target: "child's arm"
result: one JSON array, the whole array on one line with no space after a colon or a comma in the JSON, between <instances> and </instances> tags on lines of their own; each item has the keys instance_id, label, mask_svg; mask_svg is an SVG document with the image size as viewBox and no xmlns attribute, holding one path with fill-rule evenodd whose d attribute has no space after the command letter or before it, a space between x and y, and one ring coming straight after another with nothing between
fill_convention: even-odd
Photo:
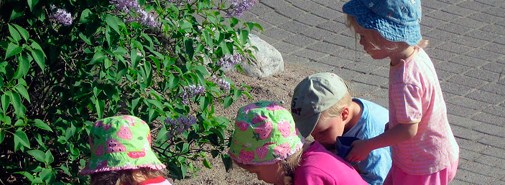
<instances>
[{"instance_id":1,"label":"child's arm","mask_svg":"<svg viewBox=\"0 0 505 185\"><path fill-rule=\"evenodd\" d=\"M366 159L370 152L375 149L393 145L400 143L409 139L413 137L417 134L418 123L400 123L394 127L389 129L382 134L376 137L366 140L357 140L352 143L352 148L348 155L346 156L346 160L353 162L358 162Z\"/></svg>"}]
</instances>

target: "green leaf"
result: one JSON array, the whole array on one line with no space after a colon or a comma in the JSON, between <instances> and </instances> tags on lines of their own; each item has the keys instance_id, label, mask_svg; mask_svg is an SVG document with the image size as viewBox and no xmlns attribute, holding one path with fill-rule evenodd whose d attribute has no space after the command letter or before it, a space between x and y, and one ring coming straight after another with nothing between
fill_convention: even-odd
<instances>
[{"instance_id":1,"label":"green leaf","mask_svg":"<svg viewBox=\"0 0 505 185\"><path fill-rule=\"evenodd\" d=\"M113 65L113 64L112 60L111 60L107 58L105 58L104 61L104 68L107 69Z\"/></svg>"},{"instance_id":2,"label":"green leaf","mask_svg":"<svg viewBox=\"0 0 505 185\"><path fill-rule=\"evenodd\" d=\"M167 134L168 132L166 128L165 129L165 125L162 125L162 126L159 130L157 134L156 141L156 143L164 142L168 140L169 138L168 139L168 134Z\"/></svg>"},{"instance_id":3,"label":"green leaf","mask_svg":"<svg viewBox=\"0 0 505 185\"><path fill-rule=\"evenodd\" d=\"M31 46L33 49L32 51L31 49L31 54L34 59L41 69L42 70L44 70L45 66L45 58L46 56L44 52L40 46L37 42L33 42L32 41Z\"/></svg>"},{"instance_id":4,"label":"green leaf","mask_svg":"<svg viewBox=\"0 0 505 185\"><path fill-rule=\"evenodd\" d=\"M45 162L45 153L43 151L37 150L28 150L27 153L32 156L38 161L41 162Z\"/></svg>"},{"instance_id":5,"label":"green leaf","mask_svg":"<svg viewBox=\"0 0 505 185\"><path fill-rule=\"evenodd\" d=\"M86 44L91 45L92 45L92 44L88 36L84 35L85 34L81 32L80 34L79 32L79 39L80 37L82 41L83 40Z\"/></svg>"},{"instance_id":6,"label":"green leaf","mask_svg":"<svg viewBox=\"0 0 505 185\"><path fill-rule=\"evenodd\" d=\"M47 147L45 143L47 141L44 139L42 139L42 137L40 133L36 133L35 140L40 147L38 148L41 149L47 150Z\"/></svg>"},{"instance_id":7,"label":"green leaf","mask_svg":"<svg viewBox=\"0 0 505 185\"><path fill-rule=\"evenodd\" d=\"M20 174L27 178L28 180L32 182L34 181L34 177L31 173L24 171L20 171L18 172L13 172L16 174Z\"/></svg>"},{"instance_id":8,"label":"green leaf","mask_svg":"<svg viewBox=\"0 0 505 185\"><path fill-rule=\"evenodd\" d=\"M185 163L181 165L180 168L182 177L185 178L187 174L187 165L185 165Z\"/></svg>"},{"instance_id":9,"label":"green leaf","mask_svg":"<svg viewBox=\"0 0 505 185\"><path fill-rule=\"evenodd\" d=\"M148 118L148 122L151 122L159 115L155 109L149 109Z\"/></svg>"},{"instance_id":10,"label":"green leaf","mask_svg":"<svg viewBox=\"0 0 505 185\"><path fill-rule=\"evenodd\" d=\"M201 65L197 65L199 66L195 66L194 69L197 70L198 75L199 73L200 78L205 78L205 77L210 75L210 73L205 66ZM204 82L202 81L201 81L202 83Z\"/></svg>"},{"instance_id":11,"label":"green leaf","mask_svg":"<svg viewBox=\"0 0 505 185\"><path fill-rule=\"evenodd\" d=\"M237 18L233 17L232 17L230 21L230 27L234 27L238 24L239 20Z\"/></svg>"},{"instance_id":12,"label":"green leaf","mask_svg":"<svg viewBox=\"0 0 505 185\"><path fill-rule=\"evenodd\" d=\"M99 119L103 118L105 103L104 101L100 100L96 100L95 103L96 112L98 116L98 118L101 118Z\"/></svg>"},{"instance_id":13,"label":"green leaf","mask_svg":"<svg viewBox=\"0 0 505 185\"><path fill-rule=\"evenodd\" d=\"M30 148L30 144L27 136L25 132L19 129L13 134L14 138L15 152L18 148L19 150L20 145L24 146L25 147Z\"/></svg>"},{"instance_id":14,"label":"green leaf","mask_svg":"<svg viewBox=\"0 0 505 185\"><path fill-rule=\"evenodd\" d=\"M224 108L228 108L233 102L233 101L232 97L228 97L230 96L224 98Z\"/></svg>"},{"instance_id":15,"label":"green leaf","mask_svg":"<svg viewBox=\"0 0 505 185\"><path fill-rule=\"evenodd\" d=\"M29 38L29 32L27 30L20 26L16 24L12 24L18 31L25 41L27 41Z\"/></svg>"},{"instance_id":16,"label":"green leaf","mask_svg":"<svg viewBox=\"0 0 505 185\"><path fill-rule=\"evenodd\" d=\"M99 52L96 52L90 62L92 64L94 64L102 62L106 57L101 51L97 51Z\"/></svg>"},{"instance_id":17,"label":"green leaf","mask_svg":"<svg viewBox=\"0 0 505 185\"><path fill-rule=\"evenodd\" d=\"M114 16L109 14L109 15L106 16L105 20L108 26L110 26L117 34L121 34L120 32L118 23L122 22L118 17Z\"/></svg>"},{"instance_id":18,"label":"green leaf","mask_svg":"<svg viewBox=\"0 0 505 185\"><path fill-rule=\"evenodd\" d=\"M138 64L139 60L140 62L141 57L139 57L138 53L137 55L137 50L135 49L131 49L130 53L130 57L132 65L132 67L134 67L135 68Z\"/></svg>"},{"instance_id":19,"label":"green leaf","mask_svg":"<svg viewBox=\"0 0 505 185\"><path fill-rule=\"evenodd\" d=\"M15 122L14 126L18 127L22 127L26 126L26 124L24 120L23 119L19 119Z\"/></svg>"},{"instance_id":20,"label":"green leaf","mask_svg":"<svg viewBox=\"0 0 505 185\"><path fill-rule=\"evenodd\" d=\"M25 99L29 102L30 102L30 98L28 93L27 90L24 85L19 84L15 86L16 91Z\"/></svg>"},{"instance_id":21,"label":"green leaf","mask_svg":"<svg viewBox=\"0 0 505 185\"><path fill-rule=\"evenodd\" d=\"M211 164L207 158L204 158L203 165L204 163L204 166L210 169L212 169L212 165Z\"/></svg>"},{"instance_id":22,"label":"green leaf","mask_svg":"<svg viewBox=\"0 0 505 185\"><path fill-rule=\"evenodd\" d=\"M17 44L21 39L21 37L17 30L12 26L9 24L8 26L9 32L11 36Z\"/></svg>"},{"instance_id":23,"label":"green leaf","mask_svg":"<svg viewBox=\"0 0 505 185\"><path fill-rule=\"evenodd\" d=\"M222 50L222 52L224 55L229 54L233 54L230 52L230 48L229 50L227 43L225 41L221 41L219 45Z\"/></svg>"},{"instance_id":24,"label":"green leaf","mask_svg":"<svg viewBox=\"0 0 505 185\"><path fill-rule=\"evenodd\" d=\"M8 62L4 61L2 62L0 62L0 74L6 74L7 72L6 68L8 64ZM1 81L0 83L2 83ZM0 87L1 89L1 85Z\"/></svg>"},{"instance_id":25,"label":"green leaf","mask_svg":"<svg viewBox=\"0 0 505 185\"><path fill-rule=\"evenodd\" d=\"M23 78L28 73L30 66L30 58L25 55L26 54L21 54L20 58L19 56L18 59L18 67L14 75L14 78L17 79Z\"/></svg>"},{"instance_id":26,"label":"green leaf","mask_svg":"<svg viewBox=\"0 0 505 185\"><path fill-rule=\"evenodd\" d=\"M67 128L65 131L65 137L67 140L71 138L71 137L75 135L76 127L72 124L70 124L70 128ZM70 149L72 149L72 148L73 146L74 145L70 145L72 146Z\"/></svg>"},{"instance_id":27,"label":"green leaf","mask_svg":"<svg viewBox=\"0 0 505 185\"><path fill-rule=\"evenodd\" d=\"M262 26L260 24L253 22L247 22L246 24L248 29L250 30L254 30L252 29L256 28L261 31L262 31L264 30Z\"/></svg>"},{"instance_id":28,"label":"green leaf","mask_svg":"<svg viewBox=\"0 0 505 185\"><path fill-rule=\"evenodd\" d=\"M249 39L249 31L245 30L241 30L240 35L240 41L243 45L247 44L247 43Z\"/></svg>"},{"instance_id":29,"label":"green leaf","mask_svg":"<svg viewBox=\"0 0 505 185\"><path fill-rule=\"evenodd\" d=\"M54 162L54 157L51 152L50 150L47 150L45 154L45 158L44 159L46 164L50 164Z\"/></svg>"},{"instance_id":30,"label":"green leaf","mask_svg":"<svg viewBox=\"0 0 505 185\"><path fill-rule=\"evenodd\" d=\"M134 113L138 104L140 100L140 98L137 98L132 100L130 108L131 108L130 112Z\"/></svg>"},{"instance_id":31,"label":"green leaf","mask_svg":"<svg viewBox=\"0 0 505 185\"><path fill-rule=\"evenodd\" d=\"M24 11L23 9L15 8L14 8L11 13L11 15L9 19L12 20L13 20L20 17L24 15Z\"/></svg>"},{"instance_id":32,"label":"green leaf","mask_svg":"<svg viewBox=\"0 0 505 185\"><path fill-rule=\"evenodd\" d=\"M2 129L0 129L0 144L4 141L5 135L5 131Z\"/></svg>"},{"instance_id":33,"label":"green leaf","mask_svg":"<svg viewBox=\"0 0 505 185\"><path fill-rule=\"evenodd\" d=\"M89 17L93 14L92 13L89 9L86 9L82 11L81 14L79 22L82 23L87 23L89 22L91 18Z\"/></svg>"},{"instance_id":34,"label":"green leaf","mask_svg":"<svg viewBox=\"0 0 505 185\"><path fill-rule=\"evenodd\" d=\"M189 152L189 144L187 143L183 143L182 150L181 151L182 153L186 153Z\"/></svg>"},{"instance_id":35,"label":"green leaf","mask_svg":"<svg viewBox=\"0 0 505 185\"><path fill-rule=\"evenodd\" d=\"M48 125L43 121L39 119L35 119L34 121L34 125L39 128L43 130L44 130L48 131L53 132L53 131L49 125Z\"/></svg>"},{"instance_id":36,"label":"green leaf","mask_svg":"<svg viewBox=\"0 0 505 185\"><path fill-rule=\"evenodd\" d=\"M10 57L14 56L20 53L21 53L22 49L23 48L18 45L13 43L9 43L8 45L4 59L6 59Z\"/></svg>"},{"instance_id":37,"label":"green leaf","mask_svg":"<svg viewBox=\"0 0 505 185\"><path fill-rule=\"evenodd\" d=\"M69 170L67 166L65 164L63 165L62 165L59 167L66 175L71 176L72 176L72 175Z\"/></svg>"},{"instance_id":38,"label":"green leaf","mask_svg":"<svg viewBox=\"0 0 505 185\"><path fill-rule=\"evenodd\" d=\"M183 32L190 32L192 29L193 28L191 23L186 20L181 20L179 24L180 24L180 28L183 30L185 31Z\"/></svg>"},{"instance_id":39,"label":"green leaf","mask_svg":"<svg viewBox=\"0 0 505 185\"><path fill-rule=\"evenodd\" d=\"M34 5L35 6L36 6L39 0L27 0L29 8L31 9L29 10L33 12Z\"/></svg>"},{"instance_id":40,"label":"green leaf","mask_svg":"<svg viewBox=\"0 0 505 185\"><path fill-rule=\"evenodd\" d=\"M190 61L193 57L195 52L194 53L193 43L193 39L185 39L184 44L185 42L185 52L188 56L188 58Z\"/></svg>"},{"instance_id":41,"label":"green leaf","mask_svg":"<svg viewBox=\"0 0 505 185\"><path fill-rule=\"evenodd\" d=\"M51 183L54 179L54 175L53 173L54 173L52 169L48 168L44 168L39 174L39 175L46 184L53 184Z\"/></svg>"},{"instance_id":42,"label":"green leaf","mask_svg":"<svg viewBox=\"0 0 505 185\"><path fill-rule=\"evenodd\" d=\"M229 155L224 154L220 156L222 157L221 158L226 170L227 173L230 169L232 169L232 164L233 164L232 160L229 156Z\"/></svg>"},{"instance_id":43,"label":"green leaf","mask_svg":"<svg viewBox=\"0 0 505 185\"><path fill-rule=\"evenodd\" d=\"M202 33L203 35L204 40L205 38L205 42L208 46L208 47L212 49L214 45L214 43L212 37L211 37L209 32L206 28L205 31L204 29Z\"/></svg>"},{"instance_id":44,"label":"green leaf","mask_svg":"<svg viewBox=\"0 0 505 185\"><path fill-rule=\"evenodd\" d=\"M25 112L25 108L21 101L20 97L18 93L13 93L9 94L11 95L10 97L12 101L13 102L11 102L14 108L15 112L15 114L19 117L23 117Z\"/></svg>"},{"instance_id":45,"label":"green leaf","mask_svg":"<svg viewBox=\"0 0 505 185\"><path fill-rule=\"evenodd\" d=\"M11 92L9 91L5 92L1 97L1 105L4 112L6 112L10 103L10 96Z\"/></svg>"}]
</instances>

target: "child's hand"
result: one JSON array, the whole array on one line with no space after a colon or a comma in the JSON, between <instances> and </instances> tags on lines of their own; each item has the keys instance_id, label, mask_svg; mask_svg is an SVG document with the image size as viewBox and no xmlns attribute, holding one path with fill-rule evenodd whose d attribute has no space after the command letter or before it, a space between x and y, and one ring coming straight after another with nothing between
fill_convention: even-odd
<instances>
[{"instance_id":1,"label":"child's hand","mask_svg":"<svg viewBox=\"0 0 505 185\"><path fill-rule=\"evenodd\" d=\"M352 143L352 147L350 152L349 153L346 157L346 160L350 162L360 162L363 160L365 160L371 151L372 150L368 147L367 142L366 140L357 140Z\"/></svg>"}]
</instances>

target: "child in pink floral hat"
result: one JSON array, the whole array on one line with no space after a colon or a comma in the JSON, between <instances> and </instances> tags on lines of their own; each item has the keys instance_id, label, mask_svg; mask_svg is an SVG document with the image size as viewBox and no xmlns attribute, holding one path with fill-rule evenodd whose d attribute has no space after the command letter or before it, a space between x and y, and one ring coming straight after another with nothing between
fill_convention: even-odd
<instances>
[{"instance_id":1,"label":"child in pink floral hat","mask_svg":"<svg viewBox=\"0 0 505 185\"><path fill-rule=\"evenodd\" d=\"M252 173L256 173L258 179L262 180L268 183L279 185L297 184L304 185L322 185L351 184L356 185L367 184L360 176L353 167L340 158L326 150L320 143L316 142L308 143L304 144L303 138L297 130L292 117L289 111L274 102L266 101L261 101L241 107L236 116L235 129L232 135L231 144L229 151L229 155L237 165Z\"/></svg>"},{"instance_id":2,"label":"child in pink floral hat","mask_svg":"<svg viewBox=\"0 0 505 185\"><path fill-rule=\"evenodd\" d=\"M165 165L160 162L151 149L151 136L149 126L142 120L133 116L125 115L106 118L95 123L91 130L89 138L91 156L86 167L80 173L84 175L91 175L91 185L105 185L172 185L165 177Z\"/></svg>"}]
</instances>

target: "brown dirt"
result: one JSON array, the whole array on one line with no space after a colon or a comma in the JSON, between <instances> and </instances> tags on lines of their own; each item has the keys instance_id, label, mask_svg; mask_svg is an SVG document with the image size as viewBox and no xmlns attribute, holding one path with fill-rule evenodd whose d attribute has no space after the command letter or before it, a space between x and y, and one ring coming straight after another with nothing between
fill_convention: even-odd
<instances>
[{"instance_id":1,"label":"brown dirt","mask_svg":"<svg viewBox=\"0 0 505 185\"><path fill-rule=\"evenodd\" d=\"M309 69L305 66L301 66L296 64L289 64L285 63L285 70L279 74L264 78L251 77L236 73L226 74L232 79L234 79L235 83L243 83L249 85L251 88L251 95L254 99L249 99L245 97L242 98L231 106L218 114L228 115L231 120L238 109L246 104L261 100L280 101L285 108L289 108L293 89L303 78L311 74L315 73L315 70ZM219 158L210 160L213 166L213 169L207 169L201 164L197 163L197 166L202 169L191 178L182 180L176 180L173 184L182 185L196 185L207 184L212 185L217 184L221 185L230 184L259 185L266 184L256 178L256 174L251 174L244 170L236 166L230 171L226 172L223 164Z\"/></svg>"}]
</instances>

